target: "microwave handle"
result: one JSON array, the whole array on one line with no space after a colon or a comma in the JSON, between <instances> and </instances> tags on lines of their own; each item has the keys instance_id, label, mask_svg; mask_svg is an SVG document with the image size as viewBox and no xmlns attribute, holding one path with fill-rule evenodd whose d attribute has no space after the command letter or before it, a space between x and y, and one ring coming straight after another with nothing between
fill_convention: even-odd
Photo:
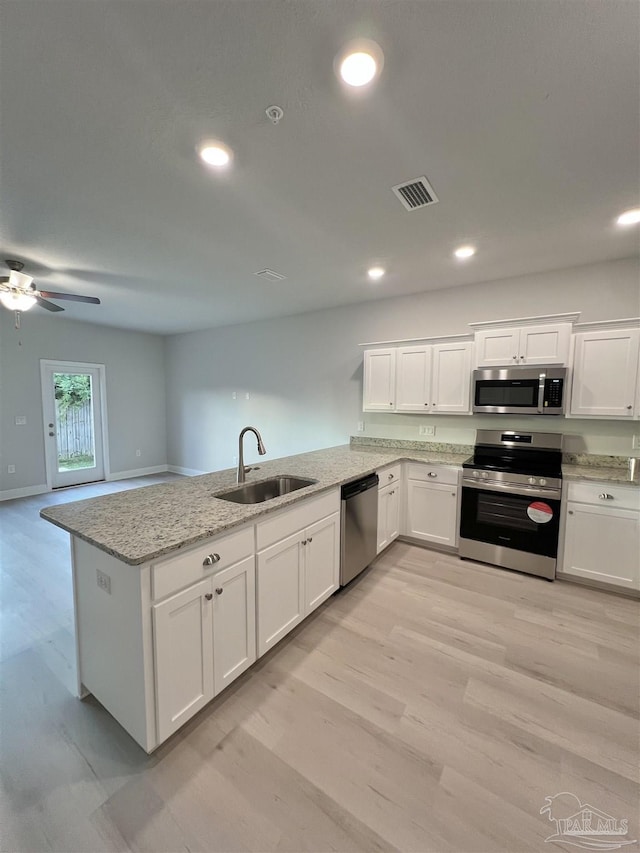
<instances>
[{"instance_id":1,"label":"microwave handle","mask_svg":"<svg viewBox=\"0 0 640 853\"><path fill-rule=\"evenodd\" d=\"M546 373L542 372L539 375L539 383L538 404L537 408L538 414L544 414L544 399L545 391Z\"/></svg>"}]
</instances>

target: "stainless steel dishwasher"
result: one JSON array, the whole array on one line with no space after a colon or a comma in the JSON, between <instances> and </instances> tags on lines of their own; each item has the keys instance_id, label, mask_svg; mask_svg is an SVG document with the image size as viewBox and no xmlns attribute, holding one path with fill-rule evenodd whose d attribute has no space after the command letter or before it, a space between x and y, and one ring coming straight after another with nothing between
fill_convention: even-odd
<instances>
[{"instance_id":1,"label":"stainless steel dishwasher","mask_svg":"<svg viewBox=\"0 0 640 853\"><path fill-rule=\"evenodd\" d=\"M376 557L377 547L378 474L372 474L361 479L345 484L341 490L341 545L340 586L346 585L370 564Z\"/></svg>"}]
</instances>

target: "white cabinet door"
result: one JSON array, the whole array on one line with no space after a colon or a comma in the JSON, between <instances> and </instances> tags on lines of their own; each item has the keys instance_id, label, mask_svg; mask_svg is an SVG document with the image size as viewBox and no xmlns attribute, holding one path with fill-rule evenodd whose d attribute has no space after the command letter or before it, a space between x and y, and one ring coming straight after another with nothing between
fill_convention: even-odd
<instances>
[{"instance_id":1,"label":"white cabinet door","mask_svg":"<svg viewBox=\"0 0 640 853\"><path fill-rule=\"evenodd\" d=\"M519 351L519 363L526 365L565 365L568 361L572 327L570 323L560 323L561 324L534 325L522 328L520 332Z\"/></svg>"},{"instance_id":2,"label":"white cabinet door","mask_svg":"<svg viewBox=\"0 0 640 853\"><path fill-rule=\"evenodd\" d=\"M390 493L393 487L391 484L379 490L378 495L378 510L377 533L377 553L379 554L390 543L387 519L388 513L388 503L390 499Z\"/></svg>"},{"instance_id":3,"label":"white cabinet door","mask_svg":"<svg viewBox=\"0 0 640 853\"><path fill-rule=\"evenodd\" d=\"M256 659L255 612L256 608L255 589L255 558L252 556L216 574L212 579L214 597L213 608L214 691L216 695L249 667Z\"/></svg>"},{"instance_id":4,"label":"white cabinet door","mask_svg":"<svg viewBox=\"0 0 640 853\"><path fill-rule=\"evenodd\" d=\"M430 391L432 352L432 347L427 345L404 347L398 349L396 359L396 392L395 405L396 411L413 412L427 412L431 409L430 400Z\"/></svg>"},{"instance_id":5,"label":"white cabinet door","mask_svg":"<svg viewBox=\"0 0 640 853\"><path fill-rule=\"evenodd\" d=\"M310 526L304 532L303 547L304 573L305 616L317 607L338 589L339 581L340 515L336 513Z\"/></svg>"},{"instance_id":6,"label":"white cabinet door","mask_svg":"<svg viewBox=\"0 0 640 853\"><path fill-rule=\"evenodd\" d=\"M640 589L640 512L574 503L568 503L567 508L564 555L562 572L596 581L608 583L635 590Z\"/></svg>"},{"instance_id":7,"label":"white cabinet door","mask_svg":"<svg viewBox=\"0 0 640 853\"><path fill-rule=\"evenodd\" d=\"M302 549L303 530L276 543L258 554L257 559L257 628L258 640L257 647L259 657L273 646L304 618L304 584L301 548Z\"/></svg>"},{"instance_id":8,"label":"white cabinet door","mask_svg":"<svg viewBox=\"0 0 640 853\"><path fill-rule=\"evenodd\" d=\"M390 492L386 502L387 507L386 518L386 525L388 544L394 541L399 536L400 520L400 484L395 484Z\"/></svg>"},{"instance_id":9,"label":"white cabinet door","mask_svg":"<svg viewBox=\"0 0 640 853\"><path fill-rule=\"evenodd\" d=\"M209 701L214 696L213 659L213 609L211 580L207 579L152 607L155 653L156 715L159 742L163 742Z\"/></svg>"},{"instance_id":10,"label":"white cabinet door","mask_svg":"<svg viewBox=\"0 0 640 853\"><path fill-rule=\"evenodd\" d=\"M475 336L478 367L518 365L564 365L568 362L572 326L568 323L556 323L526 326L478 330Z\"/></svg>"},{"instance_id":11,"label":"white cabinet door","mask_svg":"<svg viewBox=\"0 0 640 853\"><path fill-rule=\"evenodd\" d=\"M627 329L617 331L609 330L576 334L571 407L571 414L575 416L633 417L637 390L640 331Z\"/></svg>"},{"instance_id":12,"label":"white cabinet door","mask_svg":"<svg viewBox=\"0 0 640 853\"><path fill-rule=\"evenodd\" d=\"M363 411L393 411L395 406L396 349L391 348L364 351Z\"/></svg>"},{"instance_id":13,"label":"white cabinet door","mask_svg":"<svg viewBox=\"0 0 640 853\"><path fill-rule=\"evenodd\" d=\"M433 346L432 399L432 411L439 413L471 413L471 359L473 346L471 342L457 343L438 344Z\"/></svg>"},{"instance_id":14,"label":"white cabinet door","mask_svg":"<svg viewBox=\"0 0 640 853\"><path fill-rule=\"evenodd\" d=\"M476 332L475 339L477 359L477 367L487 367L519 364L519 356L520 328L500 328L488 330L484 329Z\"/></svg>"},{"instance_id":15,"label":"white cabinet door","mask_svg":"<svg viewBox=\"0 0 640 853\"><path fill-rule=\"evenodd\" d=\"M457 491L455 486L435 484L409 479L407 483L407 500L406 504L407 514L405 527L407 534L416 538L455 548L457 540Z\"/></svg>"}]
</instances>

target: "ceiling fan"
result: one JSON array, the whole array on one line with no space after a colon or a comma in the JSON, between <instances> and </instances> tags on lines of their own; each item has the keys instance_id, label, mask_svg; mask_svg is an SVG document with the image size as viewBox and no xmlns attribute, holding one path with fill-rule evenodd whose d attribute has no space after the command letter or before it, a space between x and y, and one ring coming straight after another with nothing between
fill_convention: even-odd
<instances>
[{"instance_id":1,"label":"ceiling fan","mask_svg":"<svg viewBox=\"0 0 640 853\"><path fill-rule=\"evenodd\" d=\"M100 298L35 289L33 278L21 272L25 264L19 261L6 259L5 261L11 272L9 276L0 277L0 303L9 310L18 311L27 311L36 303L47 310L53 312L59 312L65 309L47 300L49 299L66 300L95 304L100 304Z\"/></svg>"}]
</instances>

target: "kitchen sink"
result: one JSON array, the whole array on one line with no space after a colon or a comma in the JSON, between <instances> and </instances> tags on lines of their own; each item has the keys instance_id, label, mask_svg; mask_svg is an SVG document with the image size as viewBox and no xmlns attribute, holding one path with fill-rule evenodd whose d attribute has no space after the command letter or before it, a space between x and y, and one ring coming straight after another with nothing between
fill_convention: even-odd
<instances>
[{"instance_id":1,"label":"kitchen sink","mask_svg":"<svg viewBox=\"0 0 640 853\"><path fill-rule=\"evenodd\" d=\"M231 491L214 496L219 499L242 504L257 504L278 497L282 496L316 483L316 480L283 475L259 482L245 484Z\"/></svg>"}]
</instances>

